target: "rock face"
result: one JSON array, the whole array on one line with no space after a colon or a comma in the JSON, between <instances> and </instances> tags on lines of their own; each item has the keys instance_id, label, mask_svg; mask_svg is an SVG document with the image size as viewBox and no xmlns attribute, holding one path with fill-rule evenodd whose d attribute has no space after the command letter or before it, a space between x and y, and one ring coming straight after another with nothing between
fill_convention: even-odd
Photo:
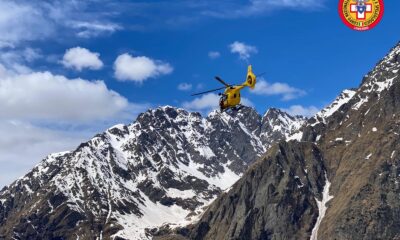
<instances>
[{"instance_id":1,"label":"rock face","mask_svg":"<svg viewBox=\"0 0 400 240\"><path fill-rule=\"evenodd\" d=\"M190 237L192 239L306 239L317 217L318 209L315 202L313 192L321 192L324 181L324 171L322 155L313 143L297 143L293 142L287 143L282 142L271 149L265 157L250 167L246 174L232 187L231 191L220 196L203 215L202 220L196 227Z\"/></svg>"},{"instance_id":2,"label":"rock face","mask_svg":"<svg viewBox=\"0 0 400 240\"><path fill-rule=\"evenodd\" d=\"M318 146L324 154L325 162L331 182L331 192L335 197L331 200L330 205L318 234L323 239L400 239L400 188L399 184L400 162L400 140L399 136L400 112L400 45L397 45L372 71L365 76L359 88L354 92L354 96L350 98L336 111L322 123L317 121L307 126L304 132L303 140L315 140L319 136Z\"/></svg>"},{"instance_id":3,"label":"rock face","mask_svg":"<svg viewBox=\"0 0 400 240\"><path fill-rule=\"evenodd\" d=\"M227 192L218 197L196 223L185 228L178 229L177 233L187 239L308 239L351 239L355 240L380 239L400 239L400 79L400 43L365 76L359 88L343 91L333 103L310 119L301 131L288 138L288 142L283 141L271 148L262 158L246 171L242 178ZM323 211L327 207L325 214L320 216L321 220L320 224L316 225L319 213Z\"/></svg>"},{"instance_id":4,"label":"rock face","mask_svg":"<svg viewBox=\"0 0 400 240\"><path fill-rule=\"evenodd\" d=\"M306 120L300 117L292 117L273 108L265 116L261 116L252 108L243 108L237 112L225 113L214 111L204 118L199 114L167 106L148 111L138 116L137 120L129 125L117 125L96 136L73 151L63 153L51 154L31 171L0 192L0 239L102 239L147 239L160 226L168 224L172 227L186 224L193 220L215 198L239 179L250 163L261 156L270 146L272 142L281 140L291 133L298 130Z\"/></svg>"}]
</instances>

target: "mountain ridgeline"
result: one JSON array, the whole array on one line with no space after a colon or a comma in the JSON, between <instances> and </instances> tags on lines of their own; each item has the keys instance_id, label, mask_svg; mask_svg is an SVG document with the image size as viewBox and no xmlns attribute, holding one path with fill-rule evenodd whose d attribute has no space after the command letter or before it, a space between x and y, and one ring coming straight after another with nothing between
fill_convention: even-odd
<instances>
[{"instance_id":1,"label":"mountain ridgeline","mask_svg":"<svg viewBox=\"0 0 400 240\"><path fill-rule=\"evenodd\" d=\"M287 139L272 146L267 153L251 166L229 191L221 194L207 209L198 221L186 227L179 228L172 234L156 237L160 239L308 239L340 240L344 239L361 240L386 239L400 239L400 58L400 43L363 78L361 85L357 89L344 90L333 103L307 121L300 131Z\"/></svg>"},{"instance_id":2,"label":"mountain ridgeline","mask_svg":"<svg viewBox=\"0 0 400 240\"><path fill-rule=\"evenodd\" d=\"M111 239L149 239L158 228L166 224L171 227L185 225L194 220L210 202L237 181L251 163L265 153L272 143L284 139L297 130L306 122L303 117L293 117L277 109L270 109L264 116L260 116L254 109L246 107L237 112L223 113L214 110L205 119L199 114L167 106L151 110L139 115L134 123L127 125L117 125L98 135L69 152L51 154L31 171L0 192L0 239Z\"/></svg>"},{"instance_id":3,"label":"mountain ridgeline","mask_svg":"<svg viewBox=\"0 0 400 240\"><path fill-rule=\"evenodd\" d=\"M73 151L50 155L27 174L0 191L0 239L192 239L196 240L235 239L302 239L353 240L400 239L400 43L365 76L358 88L345 90L328 106L311 118L293 117L277 109L271 109L262 117L254 109L245 107L236 112L224 113L214 111L204 118L199 114L168 106L150 110L140 115L132 124L115 126L96 136Z\"/></svg>"}]
</instances>

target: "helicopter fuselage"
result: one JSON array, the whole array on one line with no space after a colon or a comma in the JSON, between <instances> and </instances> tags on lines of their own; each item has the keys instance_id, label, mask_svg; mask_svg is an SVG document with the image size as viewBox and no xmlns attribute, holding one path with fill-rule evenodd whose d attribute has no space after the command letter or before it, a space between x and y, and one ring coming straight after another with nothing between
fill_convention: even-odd
<instances>
[{"instance_id":1,"label":"helicopter fuselage","mask_svg":"<svg viewBox=\"0 0 400 240\"><path fill-rule=\"evenodd\" d=\"M237 106L240 102L241 101L240 90L244 88L244 86L240 85L242 86L234 86L226 88L224 92L221 97L220 102L220 106L221 110Z\"/></svg>"},{"instance_id":2,"label":"helicopter fuselage","mask_svg":"<svg viewBox=\"0 0 400 240\"><path fill-rule=\"evenodd\" d=\"M220 93L221 97L219 103L219 104L221 111L222 111L229 108L236 109L236 108L240 103L241 99L240 92L244 87L249 87L250 89L254 89L256 82L256 76L252 71L252 66L250 65L249 64L246 79L246 81L239 85L232 85L227 83L219 77L217 75L215 78L216 80L225 86L226 87L222 87L202 92L194 94L191 96L195 96L209 93L221 90L225 88L224 93Z\"/></svg>"}]
</instances>

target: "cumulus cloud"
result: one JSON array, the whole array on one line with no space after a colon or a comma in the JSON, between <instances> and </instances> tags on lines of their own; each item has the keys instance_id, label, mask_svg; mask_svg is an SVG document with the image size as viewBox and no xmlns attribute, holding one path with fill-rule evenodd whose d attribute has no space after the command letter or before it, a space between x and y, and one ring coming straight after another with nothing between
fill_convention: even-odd
<instances>
[{"instance_id":1,"label":"cumulus cloud","mask_svg":"<svg viewBox=\"0 0 400 240\"><path fill-rule=\"evenodd\" d=\"M241 104L249 107L254 107L254 103L250 100L247 98L242 97L241 100Z\"/></svg>"},{"instance_id":2,"label":"cumulus cloud","mask_svg":"<svg viewBox=\"0 0 400 240\"><path fill-rule=\"evenodd\" d=\"M0 170L0 188L10 183L26 173L42 159L50 153L71 150L77 147L80 143L94 135L95 131L68 131L52 130L40 127L38 127L26 122L6 120L0 120L0 150L0 163L2 167Z\"/></svg>"},{"instance_id":3,"label":"cumulus cloud","mask_svg":"<svg viewBox=\"0 0 400 240\"><path fill-rule=\"evenodd\" d=\"M282 109L291 115L299 115L303 116L310 117L316 114L319 110L318 108L314 106L310 106L306 107L299 105L293 105L286 109Z\"/></svg>"},{"instance_id":4,"label":"cumulus cloud","mask_svg":"<svg viewBox=\"0 0 400 240\"><path fill-rule=\"evenodd\" d=\"M192 89L193 85L192 87L192 84L186 83L180 83L178 86L178 90L184 91L188 91Z\"/></svg>"},{"instance_id":5,"label":"cumulus cloud","mask_svg":"<svg viewBox=\"0 0 400 240\"><path fill-rule=\"evenodd\" d=\"M88 68L94 70L98 70L102 68L103 66L103 62L99 59L100 54L98 53L92 52L85 48L77 47L66 50L63 58L62 63L65 67L69 68L73 68L79 71L83 70L84 68Z\"/></svg>"},{"instance_id":6,"label":"cumulus cloud","mask_svg":"<svg viewBox=\"0 0 400 240\"><path fill-rule=\"evenodd\" d=\"M158 60L154 60L145 56L140 56L134 57L127 53L126 53L117 57L114 63L115 76L118 80L123 81L132 81L140 83L150 78L155 78L160 76L169 74L173 72L173 67L168 63Z\"/></svg>"},{"instance_id":7,"label":"cumulus cloud","mask_svg":"<svg viewBox=\"0 0 400 240\"><path fill-rule=\"evenodd\" d=\"M121 111L128 106L128 101L117 93L107 88L103 81L95 81L93 82L82 79L67 79L65 76L55 75L49 72L35 72L33 73L9 76L0 79L0 118L37 119L68 121L87 121L111 117Z\"/></svg>"},{"instance_id":8,"label":"cumulus cloud","mask_svg":"<svg viewBox=\"0 0 400 240\"><path fill-rule=\"evenodd\" d=\"M254 46L244 44L246 43L236 41L229 45L229 46L231 53L234 53L239 54L239 58L243 60L248 60L252 54L256 54L258 51L256 47Z\"/></svg>"},{"instance_id":9,"label":"cumulus cloud","mask_svg":"<svg viewBox=\"0 0 400 240\"><path fill-rule=\"evenodd\" d=\"M191 101L187 101L182 103L183 108L193 111L207 112L218 108L219 106L219 97L217 94L213 93L208 93L196 98Z\"/></svg>"},{"instance_id":10,"label":"cumulus cloud","mask_svg":"<svg viewBox=\"0 0 400 240\"><path fill-rule=\"evenodd\" d=\"M305 95L307 93L303 90L292 87L285 83L276 82L274 83L269 83L262 78L257 83L254 90L250 92L259 95L268 95L266 96L275 95L280 95L282 96L282 100L285 101L291 100Z\"/></svg>"},{"instance_id":11,"label":"cumulus cloud","mask_svg":"<svg viewBox=\"0 0 400 240\"><path fill-rule=\"evenodd\" d=\"M33 72L25 74L20 74L10 70L0 64L0 163L3 167L0 171L0 187L11 182L25 173L47 155L54 152L72 150L85 140L109 127L116 123L122 122L126 123L131 122L138 113L148 108L148 104L131 103L117 93L111 90L101 81L90 81L82 79L69 79L63 76L53 74L49 72Z\"/></svg>"},{"instance_id":12,"label":"cumulus cloud","mask_svg":"<svg viewBox=\"0 0 400 240\"><path fill-rule=\"evenodd\" d=\"M211 51L208 53L208 57L211 59L215 59L220 57L221 56L220 52L216 51Z\"/></svg>"}]
</instances>

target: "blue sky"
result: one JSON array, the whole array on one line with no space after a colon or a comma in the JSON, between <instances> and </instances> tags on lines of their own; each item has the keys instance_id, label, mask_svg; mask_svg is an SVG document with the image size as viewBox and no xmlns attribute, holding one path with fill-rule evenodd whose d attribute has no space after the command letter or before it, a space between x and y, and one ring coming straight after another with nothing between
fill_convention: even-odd
<instances>
[{"instance_id":1,"label":"blue sky","mask_svg":"<svg viewBox=\"0 0 400 240\"><path fill-rule=\"evenodd\" d=\"M216 103L214 94L193 99L190 93L220 86L212 77L219 75L229 83L238 83L244 80L247 64L251 63L256 74L265 72L254 92L245 90L242 96L262 114L270 107L282 108L294 114L311 114L329 103L345 88L357 87L366 73L400 40L398 18L400 1L385 1L385 14L380 24L372 30L365 32L353 31L345 26L338 15L337 0L280 0L196 1L192 0L152 1L113 1L109 0L75 1L4 1L0 2L0 50L0 110L0 128L4 134L0 139L0 163L7 167L0 174L0 186L6 184L25 172L48 153L71 149L82 141L118 122L130 123L139 112L148 108L167 104L207 113ZM243 55L232 51L231 45L236 42ZM186 85L186 90L179 90L180 83Z\"/></svg>"}]
</instances>

